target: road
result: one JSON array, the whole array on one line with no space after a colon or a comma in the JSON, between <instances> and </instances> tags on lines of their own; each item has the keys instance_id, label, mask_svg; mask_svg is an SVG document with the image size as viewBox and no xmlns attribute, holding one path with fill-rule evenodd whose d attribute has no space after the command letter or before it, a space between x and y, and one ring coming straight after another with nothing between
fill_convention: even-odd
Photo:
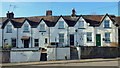
<instances>
[{"instance_id":1,"label":"road","mask_svg":"<svg viewBox=\"0 0 120 68\"><path fill-rule=\"evenodd\" d=\"M51 68L49 67L54 68L118 68L119 64L120 63L116 60L111 60L113 61L103 61L89 62L82 62L78 63L80 62L74 63L76 62L72 63L67 63L61 64L63 63L57 64L37 64L23 65L16 65L12 66L2 67L3 68L49 68L47 67Z\"/></svg>"}]
</instances>

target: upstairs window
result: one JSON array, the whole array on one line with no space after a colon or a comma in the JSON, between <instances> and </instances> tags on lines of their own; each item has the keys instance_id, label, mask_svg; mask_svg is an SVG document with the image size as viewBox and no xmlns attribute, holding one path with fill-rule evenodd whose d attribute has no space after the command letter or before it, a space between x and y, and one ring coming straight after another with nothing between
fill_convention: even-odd
<instances>
[{"instance_id":1,"label":"upstairs window","mask_svg":"<svg viewBox=\"0 0 120 68\"><path fill-rule=\"evenodd\" d=\"M24 32L29 32L29 26L30 25L26 24L24 26Z\"/></svg>"},{"instance_id":2,"label":"upstairs window","mask_svg":"<svg viewBox=\"0 0 120 68\"><path fill-rule=\"evenodd\" d=\"M79 21L78 24L78 28L84 28L84 21Z\"/></svg>"},{"instance_id":3,"label":"upstairs window","mask_svg":"<svg viewBox=\"0 0 120 68\"><path fill-rule=\"evenodd\" d=\"M110 26L110 21L109 20L105 20L104 22L104 26L105 28L109 28Z\"/></svg>"},{"instance_id":4,"label":"upstairs window","mask_svg":"<svg viewBox=\"0 0 120 68\"><path fill-rule=\"evenodd\" d=\"M59 43L64 43L64 34L59 34Z\"/></svg>"},{"instance_id":5,"label":"upstairs window","mask_svg":"<svg viewBox=\"0 0 120 68\"><path fill-rule=\"evenodd\" d=\"M92 42L92 33L91 32L87 32L87 42Z\"/></svg>"},{"instance_id":6,"label":"upstairs window","mask_svg":"<svg viewBox=\"0 0 120 68\"><path fill-rule=\"evenodd\" d=\"M7 33L12 33L12 25L7 25L7 30L6 28L7 32L6 30Z\"/></svg>"},{"instance_id":7,"label":"upstairs window","mask_svg":"<svg viewBox=\"0 0 120 68\"><path fill-rule=\"evenodd\" d=\"M106 43L110 43L110 33L105 33L105 41Z\"/></svg>"},{"instance_id":8,"label":"upstairs window","mask_svg":"<svg viewBox=\"0 0 120 68\"><path fill-rule=\"evenodd\" d=\"M40 31L45 31L45 24L40 24Z\"/></svg>"},{"instance_id":9,"label":"upstairs window","mask_svg":"<svg viewBox=\"0 0 120 68\"><path fill-rule=\"evenodd\" d=\"M59 24L59 29L64 29L64 21L60 21Z\"/></svg>"}]
</instances>

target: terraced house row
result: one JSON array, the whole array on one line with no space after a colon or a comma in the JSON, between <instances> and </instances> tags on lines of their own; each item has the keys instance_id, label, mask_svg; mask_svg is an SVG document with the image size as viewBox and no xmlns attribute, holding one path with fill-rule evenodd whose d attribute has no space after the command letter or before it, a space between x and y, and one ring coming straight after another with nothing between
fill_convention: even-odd
<instances>
[{"instance_id":1,"label":"terraced house row","mask_svg":"<svg viewBox=\"0 0 120 68\"><path fill-rule=\"evenodd\" d=\"M44 48L51 45L62 46L113 46L110 44L115 43L119 44L118 43L118 33L117 20L115 15L111 15L107 14L103 15L76 15L75 13L75 9L72 9L72 14L68 15L54 16L52 16L52 12L51 10L47 10L45 16L39 16L27 17L23 17L15 18L13 12L8 12L6 15L8 16L5 18L0 18L2 19L1 26L1 42L0 42L3 47L6 45L7 45L19 48L27 48L40 47Z\"/></svg>"}]
</instances>

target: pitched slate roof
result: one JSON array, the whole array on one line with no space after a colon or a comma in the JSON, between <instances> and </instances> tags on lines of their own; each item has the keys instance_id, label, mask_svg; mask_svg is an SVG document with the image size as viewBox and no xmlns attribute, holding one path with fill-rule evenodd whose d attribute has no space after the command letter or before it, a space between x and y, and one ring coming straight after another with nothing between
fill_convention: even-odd
<instances>
[{"instance_id":1,"label":"pitched slate roof","mask_svg":"<svg viewBox=\"0 0 120 68\"><path fill-rule=\"evenodd\" d=\"M42 20L45 22L48 27L54 27L59 19L60 18L62 17L68 25L69 27L73 27L79 19L81 17L83 17L87 23L90 23L90 26L99 26L102 21L103 20L105 16L109 16L112 21L115 21L112 19L116 17L114 15L110 15L106 14L107 15L79 15L75 17L69 16L71 15L65 16L60 15L62 16L41 16L27 17L16 18L12 19L8 19L5 21L4 22L2 28L4 28L7 22L10 21L11 21L14 27L16 28L20 28L23 24L25 20L27 20L31 26L32 28L36 28L39 24L41 21Z\"/></svg>"},{"instance_id":2,"label":"pitched slate roof","mask_svg":"<svg viewBox=\"0 0 120 68\"><path fill-rule=\"evenodd\" d=\"M120 16L119 16L115 18L116 24L118 24L120 27Z\"/></svg>"}]
</instances>

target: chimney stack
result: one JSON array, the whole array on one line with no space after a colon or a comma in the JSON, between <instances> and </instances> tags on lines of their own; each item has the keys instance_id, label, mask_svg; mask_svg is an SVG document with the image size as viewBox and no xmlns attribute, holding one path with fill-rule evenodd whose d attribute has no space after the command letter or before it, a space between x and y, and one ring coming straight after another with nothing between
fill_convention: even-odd
<instances>
[{"instance_id":1,"label":"chimney stack","mask_svg":"<svg viewBox=\"0 0 120 68\"><path fill-rule=\"evenodd\" d=\"M7 14L6 13L7 17L7 18L12 19L14 18L14 13L12 11L10 14L9 10Z\"/></svg>"},{"instance_id":2,"label":"chimney stack","mask_svg":"<svg viewBox=\"0 0 120 68\"><path fill-rule=\"evenodd\" d=\"M71 16L76 16L75 12L76 14L76 12L74 8L72 8L72 12Z\"/></svg>"},{"instance_id":3,"label":"chimney stack","mask_svg":"<svg viewBox=\"0 0 120 68\"><path fill-rule=\"evenodd\" d=\"M46 16L52 16L52 11L51 10L47 10L46 12Z\"/></svg>"}]
</instances>

